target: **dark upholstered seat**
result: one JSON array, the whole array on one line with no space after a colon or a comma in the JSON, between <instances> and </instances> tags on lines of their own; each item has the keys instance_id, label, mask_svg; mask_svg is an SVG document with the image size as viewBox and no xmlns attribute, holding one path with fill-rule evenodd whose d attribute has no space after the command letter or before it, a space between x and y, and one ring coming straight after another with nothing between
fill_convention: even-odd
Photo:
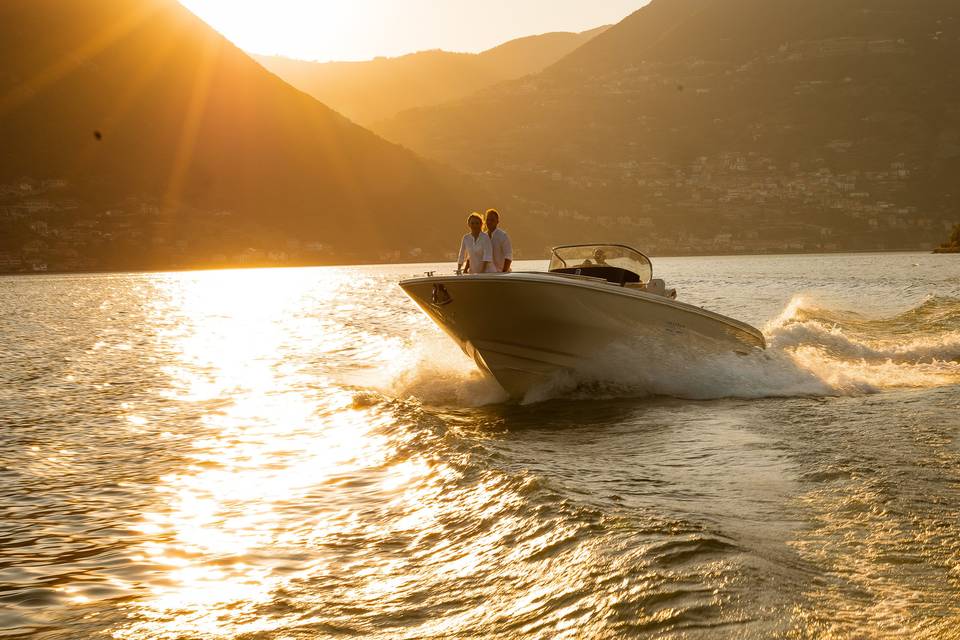
<instances>
[{"instance_id":1,"label":"dark upholstered seat","mask_svg":"<svg viewBox=\"0 0 960 640\"><path fill-rule=\"evenodd\" d=\"M637 274L622 268L606 265L591 265L589 266L571 267L556 269L553 270L554 273L560 273L585 276L604 279L611 283L621 285L640 282L640 278Z\"/></svg>"}]
</instances>

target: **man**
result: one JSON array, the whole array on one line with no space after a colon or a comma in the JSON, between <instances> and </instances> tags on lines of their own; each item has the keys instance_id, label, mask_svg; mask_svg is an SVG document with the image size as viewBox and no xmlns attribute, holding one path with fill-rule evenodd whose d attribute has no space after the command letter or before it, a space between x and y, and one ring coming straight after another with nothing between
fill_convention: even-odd
<instances>
[{"instance_id":1,"label":"man","mask_svg":"<svg viewBox=\"0 0 960 640\"><path fill-rule=\"evenodd\" d=\"M499 228L500 216L498 212L494 209L489 209L485 215L485 220L487 231L491 241L493 257L493 265L499 273L508 273L511 271L512 257L512 246L508 235L504 230Z\"/></svg>"}]
</instances>

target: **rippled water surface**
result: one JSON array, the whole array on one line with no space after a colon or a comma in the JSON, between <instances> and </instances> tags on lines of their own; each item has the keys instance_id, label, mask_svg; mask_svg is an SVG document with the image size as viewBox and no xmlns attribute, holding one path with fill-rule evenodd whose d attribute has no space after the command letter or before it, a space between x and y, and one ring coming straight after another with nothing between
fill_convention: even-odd
<instances>
[{"instance_id":1,"label":"rippled water surface","mask_svg":"<svg viewBox=\"0 0 960 640\"><path fill-rule=\"evenodd\" d=\"M686 300L762 327L771 347L761 356L698 362L682 353L671 376L649 374L639 345L625 345L513 406L406 297L395 282L431 266L0 278L0 637L69 638L960 638L960 262L956 256L884 255L662 259L654 267Z\"/></svg>"}]
</instances>

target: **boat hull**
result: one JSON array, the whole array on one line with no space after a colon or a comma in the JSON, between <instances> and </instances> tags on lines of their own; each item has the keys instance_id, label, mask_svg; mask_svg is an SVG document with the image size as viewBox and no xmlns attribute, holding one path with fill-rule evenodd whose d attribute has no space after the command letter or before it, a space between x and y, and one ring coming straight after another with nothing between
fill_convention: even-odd
<instances>
[{"instance_id":1,"label":"boat hull","mask_svg":"<svg viewBox=\"0 0 960 640\"><path fill-rule=\"evenodd\" d=\"M755 328L730 318L659 296L587 278L570 277L543 273L517 273L423 278L402 281L400 286L482 369L490 373L513 399L520 399L533 387L544 382L561 370L573 370L614 343L638 339L668 350L671 344L689 346L695 343L697 353L745 353L765 347L764 337Z\"/></svg>"}]
</instances>

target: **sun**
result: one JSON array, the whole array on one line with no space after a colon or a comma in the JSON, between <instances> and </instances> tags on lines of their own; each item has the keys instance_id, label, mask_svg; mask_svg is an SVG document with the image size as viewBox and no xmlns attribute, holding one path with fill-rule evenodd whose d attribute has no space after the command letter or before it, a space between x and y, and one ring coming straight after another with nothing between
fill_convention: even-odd
<instances>
[{"instance_id":1,"label":"sun","mask_svg":"<svg viewBox=\"0 0 960 640\"><path fill-rule=\"evenodd\" d=\"M371 42L389 42L389 35L381 26L381 21L369 21L369 3L357 1L347 3L324 0L313 2L298 0L275 0L271 2L256 0L180 0L183 5L242 49L252 53L281 55L308 60L363 59L371 57L368 50Z\"/></svg>"}]
</instances>

